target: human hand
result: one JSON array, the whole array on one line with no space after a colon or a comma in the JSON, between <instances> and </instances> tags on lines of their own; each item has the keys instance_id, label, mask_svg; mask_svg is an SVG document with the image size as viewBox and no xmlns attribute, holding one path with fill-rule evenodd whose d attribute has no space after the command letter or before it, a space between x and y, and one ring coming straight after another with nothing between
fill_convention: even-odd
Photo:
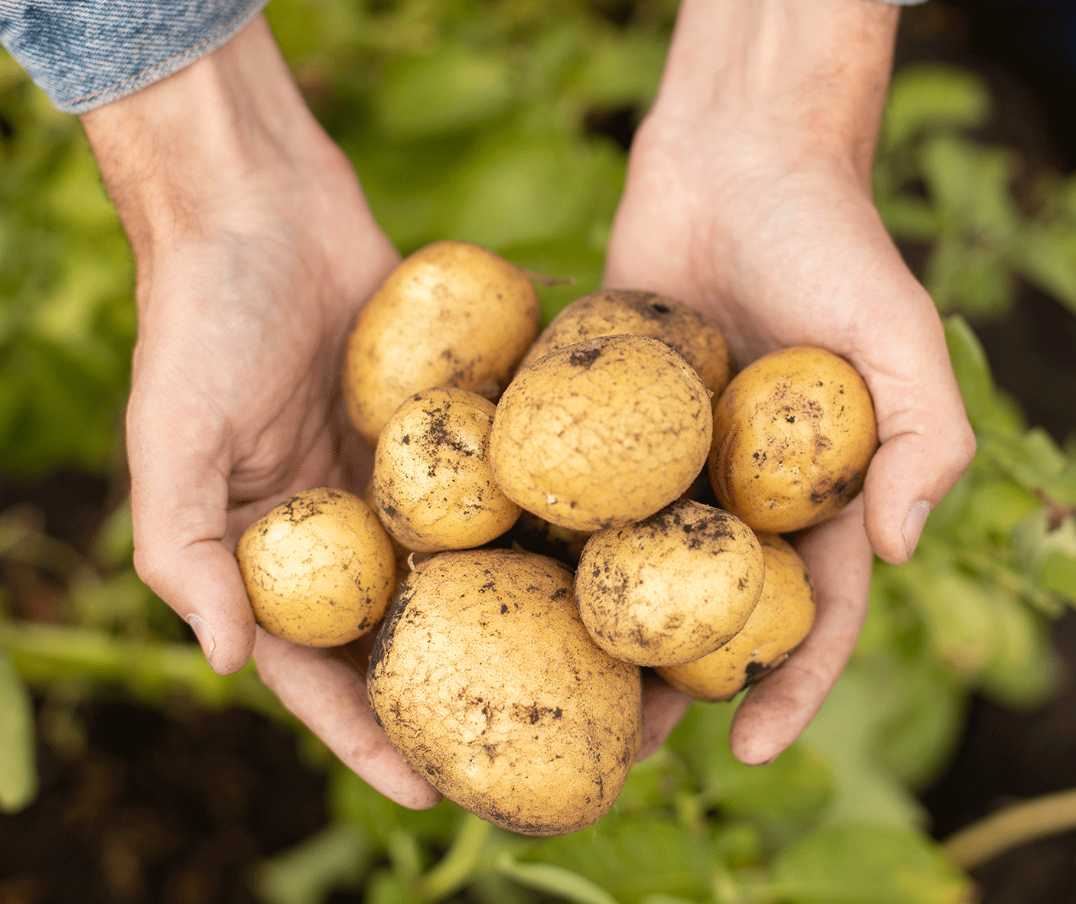
<instances>
[{"instance_id":1,"label":"human hand","mask_svg":"<svg viewBox=\"0 0 1076 904\"><path fill-rule=\"evenodd\" d=\"M325 652L289 644L256 627L233 551L243 529L279 502L308 486L332 485L360 493L371 457L346 424L338 385L343 342L355 312L398 260L397 252L374 222L347 157L326 137L307 109L260 16L219 51L143 91L84 115L82 121L136 256L139 330L126 423L137 568L145 582L190 623L215 671L231 674L253 657L265 684L352 769L384 795L410 807L431 806L440 796L395 753L373 718L365 691L361 645Z\"/></svg>"},{"instance_id":2,"label":"human hand","mask_svg":"<svg viewBox=\"0 0 1076 904\"><path fill-rule=\"evenodd\" d=\"M814 629L786 665L751 689L735 715L730 741L734 754L750 765L768 762L795 739L811 720L851 655L865 616L873 554L898 565L911 557L927 516L965 470L974 452L974 437L966 418L935 305L904 264L878 216L870 195L872 156L889 70L897 10L872 0L769 0L733 5L684 0L657 102L632 145L626 189L614 222L605 277L606 286L656 291L693 304L718 320L740 367L770 350L800 344L825 347L848 359L865 379L874 399L881 445L868 471L864 493L832 521L807 531L796 542L816 588L818 607ZM664 715L650 737L654 747L691 702L674 691L656 689Z\"/></svg>"}]
</instances>

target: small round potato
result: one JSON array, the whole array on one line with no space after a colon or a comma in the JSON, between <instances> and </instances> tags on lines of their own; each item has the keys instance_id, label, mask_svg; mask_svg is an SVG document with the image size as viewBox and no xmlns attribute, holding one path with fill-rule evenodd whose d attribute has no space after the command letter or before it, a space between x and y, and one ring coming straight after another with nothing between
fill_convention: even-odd
<instances>
[{"instance_id":1,"label":"small round potato","mask_svg":"<svg viewBox=\"0 0 1076 904\"><path fill-rule=\"evenodd\" d=\"M623 786L641 739L641 677L639 668L613 659L593 644L577 613L570 570L549 558L523 552L487 549L438 553L419 565L393 604L378 635L366 679L373 712L394 747L414 769L451 800L484 819L509 830L530 835L559 835L589 826L610 809Z\"/></svg>"},{"instance_id":2,"label":"small round potato","mask_svg":"<svg viewBox=\"0 0 1076 904\"><path fill-rule=\"evenodd\" d=\"M672 686L702 701L730 701L740 690L779 667L806 637L813 623L815 612L815 603L812 585L802 560L791 545L777 535L763 533L758 536L765 562L765 580L761 596L743 629L724 646L694 662L657 669L658 673Z\"/></svg>"},{"instance_id":3,"label":"small round potato","mask_svg":"<svg viewBox=\"0 0 1076 904\"><path fill-rule=\"evenodd\" d=\"M729 382L729 359L727 345L720 329L715 323L681 301L650 292L630 290L603 289L578 298L563 309L541 333L520 364L524 367L553 350L598 336L625 334L648 336L663 342L679 354L696 370L705 386L716 398Z\"/></svg>"},{"instance_id":4,"label":"small round potato","mask_svg":"<svg viewBox=\"0 0 1076 904\"><path fill-rule=\"evenodd\" d=\"M237 545L236 557L257 622L271 634L296 643L319 648L346 644L372 629L382 619L394 587L396 566L391 540L372 510L360 498L340 490L317 488L299 493L244 530Z\"/></svg>"},{"instance_id":5,"label":"small round potato","mask_svg":"<svg viewBox=\"0 0 1076 904\"><path fill-rule=\"evenodd\" d=\"M595 533L585 545L577 570L576 591L581 618L597 644L614 657L643 666L675 665L696 660L720 647L744 627L762 591L764 576L763 552L754 534L742 521L724 511L688 500L678 500L644 521Z\"/></svg>"},{"instance_id":6,"label":"small round potato","mask_svg":"<svg viewBox=\"0 0 1076 904\"><path fill-rule=\"evenodd\" d=\"M684 493L704 466L710 442L712 416L709 395L693 368L662 342L647 337L620 335L590 339L552 352L519 371L498 404L490 440L490 455L495 478L505 495L530 512L562 527L583 531L619 526L647 517Z\"/></svg>"},{"instance_id":7,"label":"small round potato","mask_svg":"<svg viewBox=\"0 0 1076 904\"><path fill-rule=\"evenodd\" d=\"M357 431L373 446L389 417L412 393L435 386L458 386L494 399L503 390L522 356L538 334L540 323L539 299L531 281L522 270L487 249L466 242L442 241L427 246L411 254L395 268L364 306L349 337L343 377L343 392L349 419Z\"/></svg>"},{"instance_id":8,"label":"small round potato","mask_svg":"<svg viewBox=\"0 0 1076 904\"><path fill-rule=\"evenodd\" d=\"M376 448L373 481L373 496L379 518L396 541L411 551L433 551L470 548L487 543L509 530L522 510L502 493L494 481L489 461L489 435L495 412L493 403L475 393L450 386L420 391L404 402L384 427Z\"/></svg>"},{"instance_id":9,"label":"small round potato","mask_svg":"<svg viewBox=\"0 0 1076 904\"><path fill-rule=\"evenodd\" d=\"M719 503L758 532L789 533L831 518L862 489L869 463L878 445L877 428L871 396L862 378L845 359L820 348L791 347L766 355L742 370L720 396L714 408L713 442L708 462L709 475Z\"/></svg>"}]
</instances>

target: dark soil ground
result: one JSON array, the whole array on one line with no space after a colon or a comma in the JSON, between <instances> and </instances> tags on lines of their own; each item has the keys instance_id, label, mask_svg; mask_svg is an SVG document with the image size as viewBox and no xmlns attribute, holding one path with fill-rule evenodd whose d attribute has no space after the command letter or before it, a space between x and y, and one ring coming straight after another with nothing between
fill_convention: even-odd
<instances>
[{"instance_id":1,"label":"dark soil ground","mask_svg":"<svg viewBox=\"0 0 1076 904\"><path fill-rule=\"evenodd\" d=\"M36 803L18 815L0 818L0 904L142 904L241 904L255 901L249 882L251 864L306 837L326 821L323 777L303 764L291 733L245 711L210 712L190 707L163 712L122 698L97 698L74 708L81 739L76 745L40 742L41 793ZM1017 146L1029 159L1068 173L1076 169L1076 122L1072 106L1076 76L1062 61L1036 48L1037 6L1031 2L933 2L906 15L899 61L938 57L969 65L988 76L999 100L998 139ZM924 795L939 839L1011 801L1076 786L1076 612L1056 623L1056 644L1072 670L1057 699L1032 712L1015 712L981 700L974 701L965 737L947 773ZM976 325L1000 384L1019 398L1032 423L1046 427L1061 441L1076 433L1076 319L1052 300L1026 289L1013 313L1002 321ZM999 857L976 873L984 904L1076 904L1076 833L1031 844ZM16 502L30 502L49 515L48 532L74 543L90 535L110 490L102 481L77 474L58 474L36 486L0 484L0 512ZM43 723L41 737L63 737ZM26 576L6 572L3 581L26 580ZM42 723L53 716L41 699Z\"/></svg>"}]
</instances>

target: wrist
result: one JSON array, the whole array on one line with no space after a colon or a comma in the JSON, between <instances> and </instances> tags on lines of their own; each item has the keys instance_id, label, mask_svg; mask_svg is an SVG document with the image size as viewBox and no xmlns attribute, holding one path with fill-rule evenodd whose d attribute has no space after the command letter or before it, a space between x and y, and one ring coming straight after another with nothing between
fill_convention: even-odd
<instances>
[{"instance_id":1,"label":"wrist","mask_svg":"<svg viewBox=\"0 0 1076 904\"><path fill-rule=\"evenodd\" d=\"M299 157L323 151L329 142L306 105L262 15L257 17L224 46L160 82L80 116L103 178L137 254L160 237L173 236L178 226L196 210L220 206L243 185L256 184L270 172L284 173Z\"/></svg>"},{"instance_id":2,"label":"wrist","mask_svg":"<svg viewBox=\"0 0 1076 904\"><path fill-rule=\"evenodd\" d=\"M649 119L710 130L715 139L725 142L734 136L763 145L770 144L778 155L825 155L851 165L861 178L868 178L892 64L892 53L899 13L895 7L872 0L753 0L741 3L714 3L709 0L683 0L657 98Z\"/></svg>"}]
</instances>

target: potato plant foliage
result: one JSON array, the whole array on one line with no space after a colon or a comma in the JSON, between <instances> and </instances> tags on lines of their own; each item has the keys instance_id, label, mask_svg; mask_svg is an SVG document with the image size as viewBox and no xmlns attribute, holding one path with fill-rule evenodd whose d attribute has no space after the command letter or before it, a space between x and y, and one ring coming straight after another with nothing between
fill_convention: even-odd
<instances>
[{"instance_id":1,"label":"potato plant foliage","mask_svg":"<svg viewBox=\"0 0 1076 904\"><path fill-rule=\"evenodd\" d=\"M524 839L493 828L447 803L425 812L408 812L380 798L292 723L249 670L225 679L212 673L178 621L132 572L129 517L121 507L110 516L91 555L77 562L36 523L0 511L0 556L44 555L64 592L64 624L30 624L14 617L0 596L0 807L14 811L34 798L34 726L26 685L92 694L109 685L168 707L179 692L208 706L237 705L270 715L296 731L327 773L329 826L257 870L259 893L269 902L318 903L336 890L359 887L370 902L551 901L651 904L761 901L877 900L877 889L896 889L902 901L937 904L969 898L969 880L947 864L928 837L916 792L940 772L959 737L970 693L1028 706L1047 697L1058 677L1048 624L1076 600L1076 452L1027 424L1017 405L993 384L989 363L965 319L999 314L1011 306L1019 277L1076 311L1076 177L1049 173L1032 197L1017 203L1010 179L1018 162L1009 150L972 142L968 131L990 121L990 96L974 76L947 68L915 67L896 73L874 178L879 208L894 237L926 249L920 276L943 307L951 353L980 449L966 476L932 515L911 564L876 567L869 617L855 656L817 718L799 741L767 767L744 768L727 751L731 705L695 705L661 752L633 768L614 810L585 832L549 839ZM624 172L624 150L590 126L641 115L656 88L675 4L668 0L639 2L623 24L601 14L605 2L434 0L425 3L274 0L266 12L320 120L353 159L376 216L404 254L444 236L482 243L531 271L576 279L571 287L538 287L546 322L570 299L598 288L605 243ZM58 115L5 55L0 63L0 468L10 477L72 466L104 473L116 448L134 333L133 275L124 239L74 118Z\"/></svg>"}]
</instances>

